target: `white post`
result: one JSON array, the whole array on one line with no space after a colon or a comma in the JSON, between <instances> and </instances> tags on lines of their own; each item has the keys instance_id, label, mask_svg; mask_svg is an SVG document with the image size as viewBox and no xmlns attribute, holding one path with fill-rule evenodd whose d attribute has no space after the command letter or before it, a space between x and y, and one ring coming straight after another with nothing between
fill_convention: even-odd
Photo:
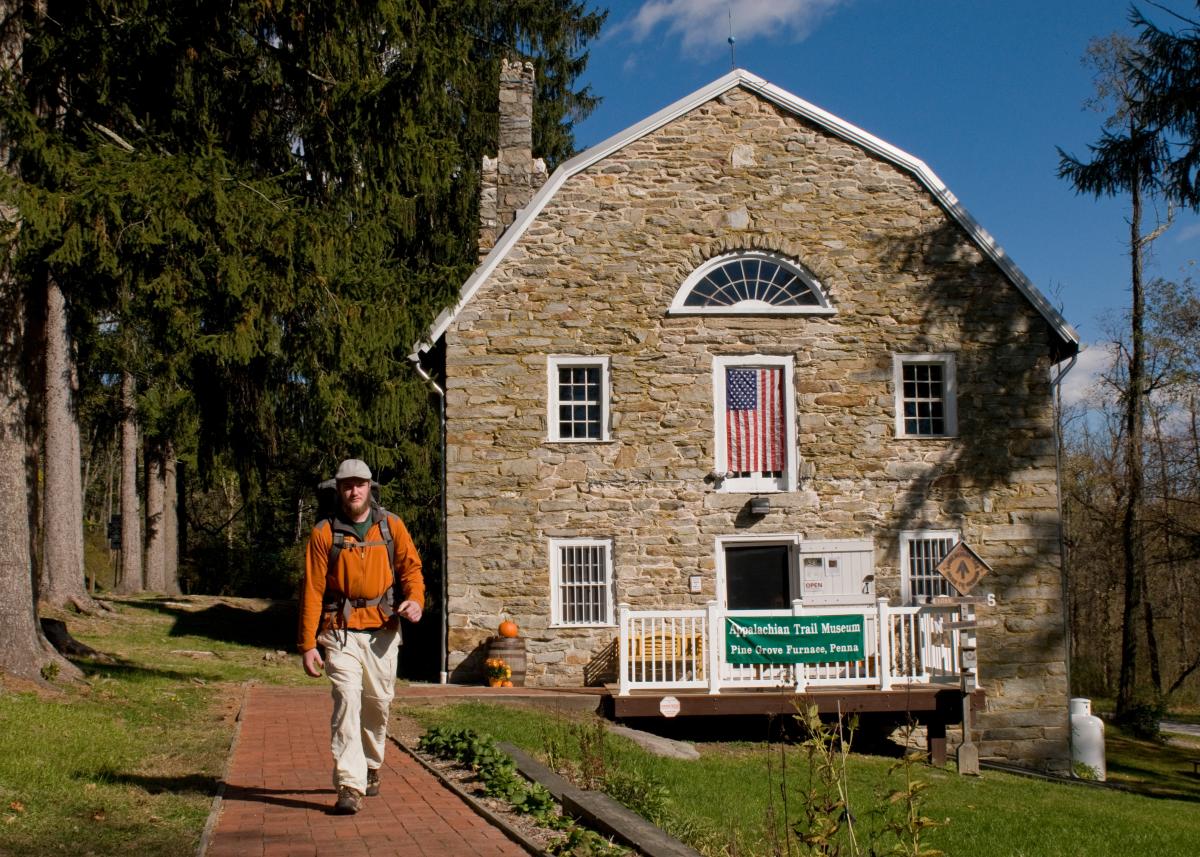
<instances>
[{"instance_id":1,"label":"white post","mask_svg":"<svg viewBox=\"0 0 1200 857\"><path fill-rule=\"evenodd\" d=\"M720 695L720 652L724 650L725 642L725 631L722 611L718 602L714 600L707 602L705 645L705 654L708 665L708 694L713 695Z\"/></svg>"},{"instance_id":2,"label":"white post","mask_svg":"<svg viewBox=\"0 0 1200 857\"><path fill-rule=\"evenodd\" d=\"M795 681L794 690L795 694L801 694L806 690L807 686L806 667L804 663L796 663L792 665L793 675ZM803 615L803 604L801 599L794 599L792 602L792 613L793 617L798 618Z\"/></svg>"},{"instance_id":3,"label":"white post","mask_svg":"<svg viewBox=\"0 0 1200 857\"><path fill-rule=\"evenodd\" d=\"M629 676L631 666L629 656L629 605L621 602L618 607L619 626L618 653L618 696L626 696L630 695Z\"/></svg>"},{"instance_id":4,"label":"white post","mask_svg":"<svg viewBox=\"0 0 1200 857\"><path fill-rule=\"evenodd\" d=\"M890 619L888 599L884 597L878 597L877 602L878 665L880 690L886 691L891 689L892 679L892 656Z\"/></svg>"}]
</instances>

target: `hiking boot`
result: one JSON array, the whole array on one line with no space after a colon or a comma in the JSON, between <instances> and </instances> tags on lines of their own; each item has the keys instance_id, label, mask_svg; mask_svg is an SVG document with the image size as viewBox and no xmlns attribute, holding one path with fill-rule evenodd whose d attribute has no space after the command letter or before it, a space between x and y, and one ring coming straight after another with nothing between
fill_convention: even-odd
<instances>
[{"instance_id":1,"label":"hiking boot","mask_svg":"<svg viewBox=\"0 0 1200 857\"><path fill-rule=\"evenodd\" d=\"M355 814L360 811L362 806L363 796L359 791L349 786L340 786L338 790L338 797L333 809L335 814L350 815Z\"/></svg>"},{"instance_id":2,"label":"hiking boot","mask_svg":"<svg viewBox=\"0 0 1200 857\"><path fill-rule=\"evenodd\" d=\"M367 776L367 782L365 795L369 797L377 796L380 792L380 777L377 769L368 769Z\"/></svg>"}]
</instances>

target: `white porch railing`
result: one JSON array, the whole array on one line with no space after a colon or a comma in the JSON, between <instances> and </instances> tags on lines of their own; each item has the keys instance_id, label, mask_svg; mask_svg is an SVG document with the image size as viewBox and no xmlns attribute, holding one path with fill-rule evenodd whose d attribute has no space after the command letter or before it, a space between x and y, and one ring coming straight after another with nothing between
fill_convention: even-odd
<instances>
[{"instance_id":1,"label":"white porch railing","mask_svg":"<svg viewBox=\"0 0 1200 857\"><path fill-rule=\"evenodd\" d=\"M890 689L894 683L959 682L960 631L952 625L962 621L961 606L928 605L893 607L882 597L873 605L827 605L807 607L795 600L790 612L793 617L853 615L865 618L863 659L820 663L736 664L726 662L726 618L749 618L784 615L780 610L728 611L711 601L705 609L677 610L632 610L626 603L619 606L618 685L622 697L637 689L703 689L718 695L723 689L785 687L801 693L808 687L845 686Z\"/></svg>"}]
</instances>

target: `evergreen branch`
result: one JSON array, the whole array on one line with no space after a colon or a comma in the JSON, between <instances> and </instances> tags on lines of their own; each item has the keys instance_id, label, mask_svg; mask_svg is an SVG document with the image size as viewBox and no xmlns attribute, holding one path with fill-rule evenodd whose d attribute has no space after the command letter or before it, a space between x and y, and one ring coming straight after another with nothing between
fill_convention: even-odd
<instances>
[{"instance_id":1,"label":"evergreen branch","mask_svg":"<svg viewBox=\"0 0 1200 857\"><path fill-rule=\"evenodd\" d=\"M267 203L277 210L283 212L288 209L268 197L256 188L242 180L229 177L224 181L232 181L262 198Z\"/></svg>"},{"instance_id":2,"label":"evergreen branch","mask_svg":"<svg viewBox=\"0 0 1200 857\"><path fill-rule=\"evenodd\" d=\"M1191 19L1174 10L1167 7L1153 0L1145 0L1147 4L1156 8L1166 13L1191 26L1200 26L1200 22ZM1134 23L1143 22L1148 25L1149 23L1140 12L1135 9L1134 14L1131 19Z\"/></svg>"}]
</instances>

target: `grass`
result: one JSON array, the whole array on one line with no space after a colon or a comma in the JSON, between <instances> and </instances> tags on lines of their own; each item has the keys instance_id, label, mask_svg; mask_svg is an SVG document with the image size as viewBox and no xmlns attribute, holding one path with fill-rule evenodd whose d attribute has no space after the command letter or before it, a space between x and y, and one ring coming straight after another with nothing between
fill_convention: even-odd
<instances>
[{"instance_id":1,"label":"grass","mask_svg":"<svg viewBox=\"0 0 1200 857\"><path fill-rule=\"evenodd\" d=\"M115 602L117 612L93 617L61 615L74 637L117 659L108 665L79 661L88 678L47 690L0 678L0 857L138 855L161 857L194 854L228 751L245 682L311 686L291 651L295 619L289 606L241 599L192 597L175 599L126 599ZM1048 783L991 772L976 780L921 766L917 772L932 783L924 812L951 823L933 832L930 843L951 855L1151 855L1162 857L1200 854L1200 778L1192 775L1189 761L1200 749L1136 741L1109 727L1109 779L1142 791L1143 795ZM699 762L653 758L623 739L609 738L613 764L664 787L667 827L713 854L769 854L782 826L781 765L786 760L790 818L795 818L806 772L799 749L736 741L704 743ZM425 722L473 727L539 752L555 735L564 744L562 721L544 713L500 706L468 705L404 711ZM880 793L899 784L892 759L854 755L850 767L851 809L866 824Z\"/></svg>"},{"instance_id":2,"label":"grass","mask_svg":"<svg viewBox=\"0 0 1200 857\"><path fill-rule=\"evenodd\" d=\"M988 771L980 778L964 778L951 771L918 766L917 775L931 783L922 812L934 819L950 822L929 835L928 843L950 855L970 854L974 857L1030 857L1043 855L1192 857L1200 851L1200 783L1189 777L1174 799L1038 780ZM807 787L807 770L801 748L738 742L701 744L702 759L692 762L652 757L621 737L609 736L611 766L632 770L666 787L675 828L689 833L683 838L706 854L773 854L782 829L781 772L786 761L789 821L797 819L800 790ZM538 753L561 727L552 715L498 706L463 704L430 709L414 708L407 712L427 725L468 726ZM883 794L902 787L903 772L893 770L893 759L855 754L848 770L852 811L863 825ZM1142 771L1147 783L1176 764L1169 749L1121 738L1113 757L1126 780L1124 760L1151 756L1155 761ZM773 834L765 821L773 812L778 821ZM1166 786L1154 785L1146 788L1157 793Z\"/></svg>"},{"instance_id":3,"label":"grass","mask_svg":"<svg viewBox=\"0 0 1200 857\"><path fill-rule=\"evenodd\" d=\"M244 599L180 599L120 601L115 614L92 617L62 615L74 637L117 658L113 665L79 661L86 675L85 683L60 683L55 690L25 686L7 678L0 693L0 855L145 855L149 857L194 854L225 762L245 679L287 684L304 682L296 656L276 658L275 649L288 649L293 625L278 608ZM209 652L213 655L192 656L180 652Z\"/></svg>"}]
</instances>

